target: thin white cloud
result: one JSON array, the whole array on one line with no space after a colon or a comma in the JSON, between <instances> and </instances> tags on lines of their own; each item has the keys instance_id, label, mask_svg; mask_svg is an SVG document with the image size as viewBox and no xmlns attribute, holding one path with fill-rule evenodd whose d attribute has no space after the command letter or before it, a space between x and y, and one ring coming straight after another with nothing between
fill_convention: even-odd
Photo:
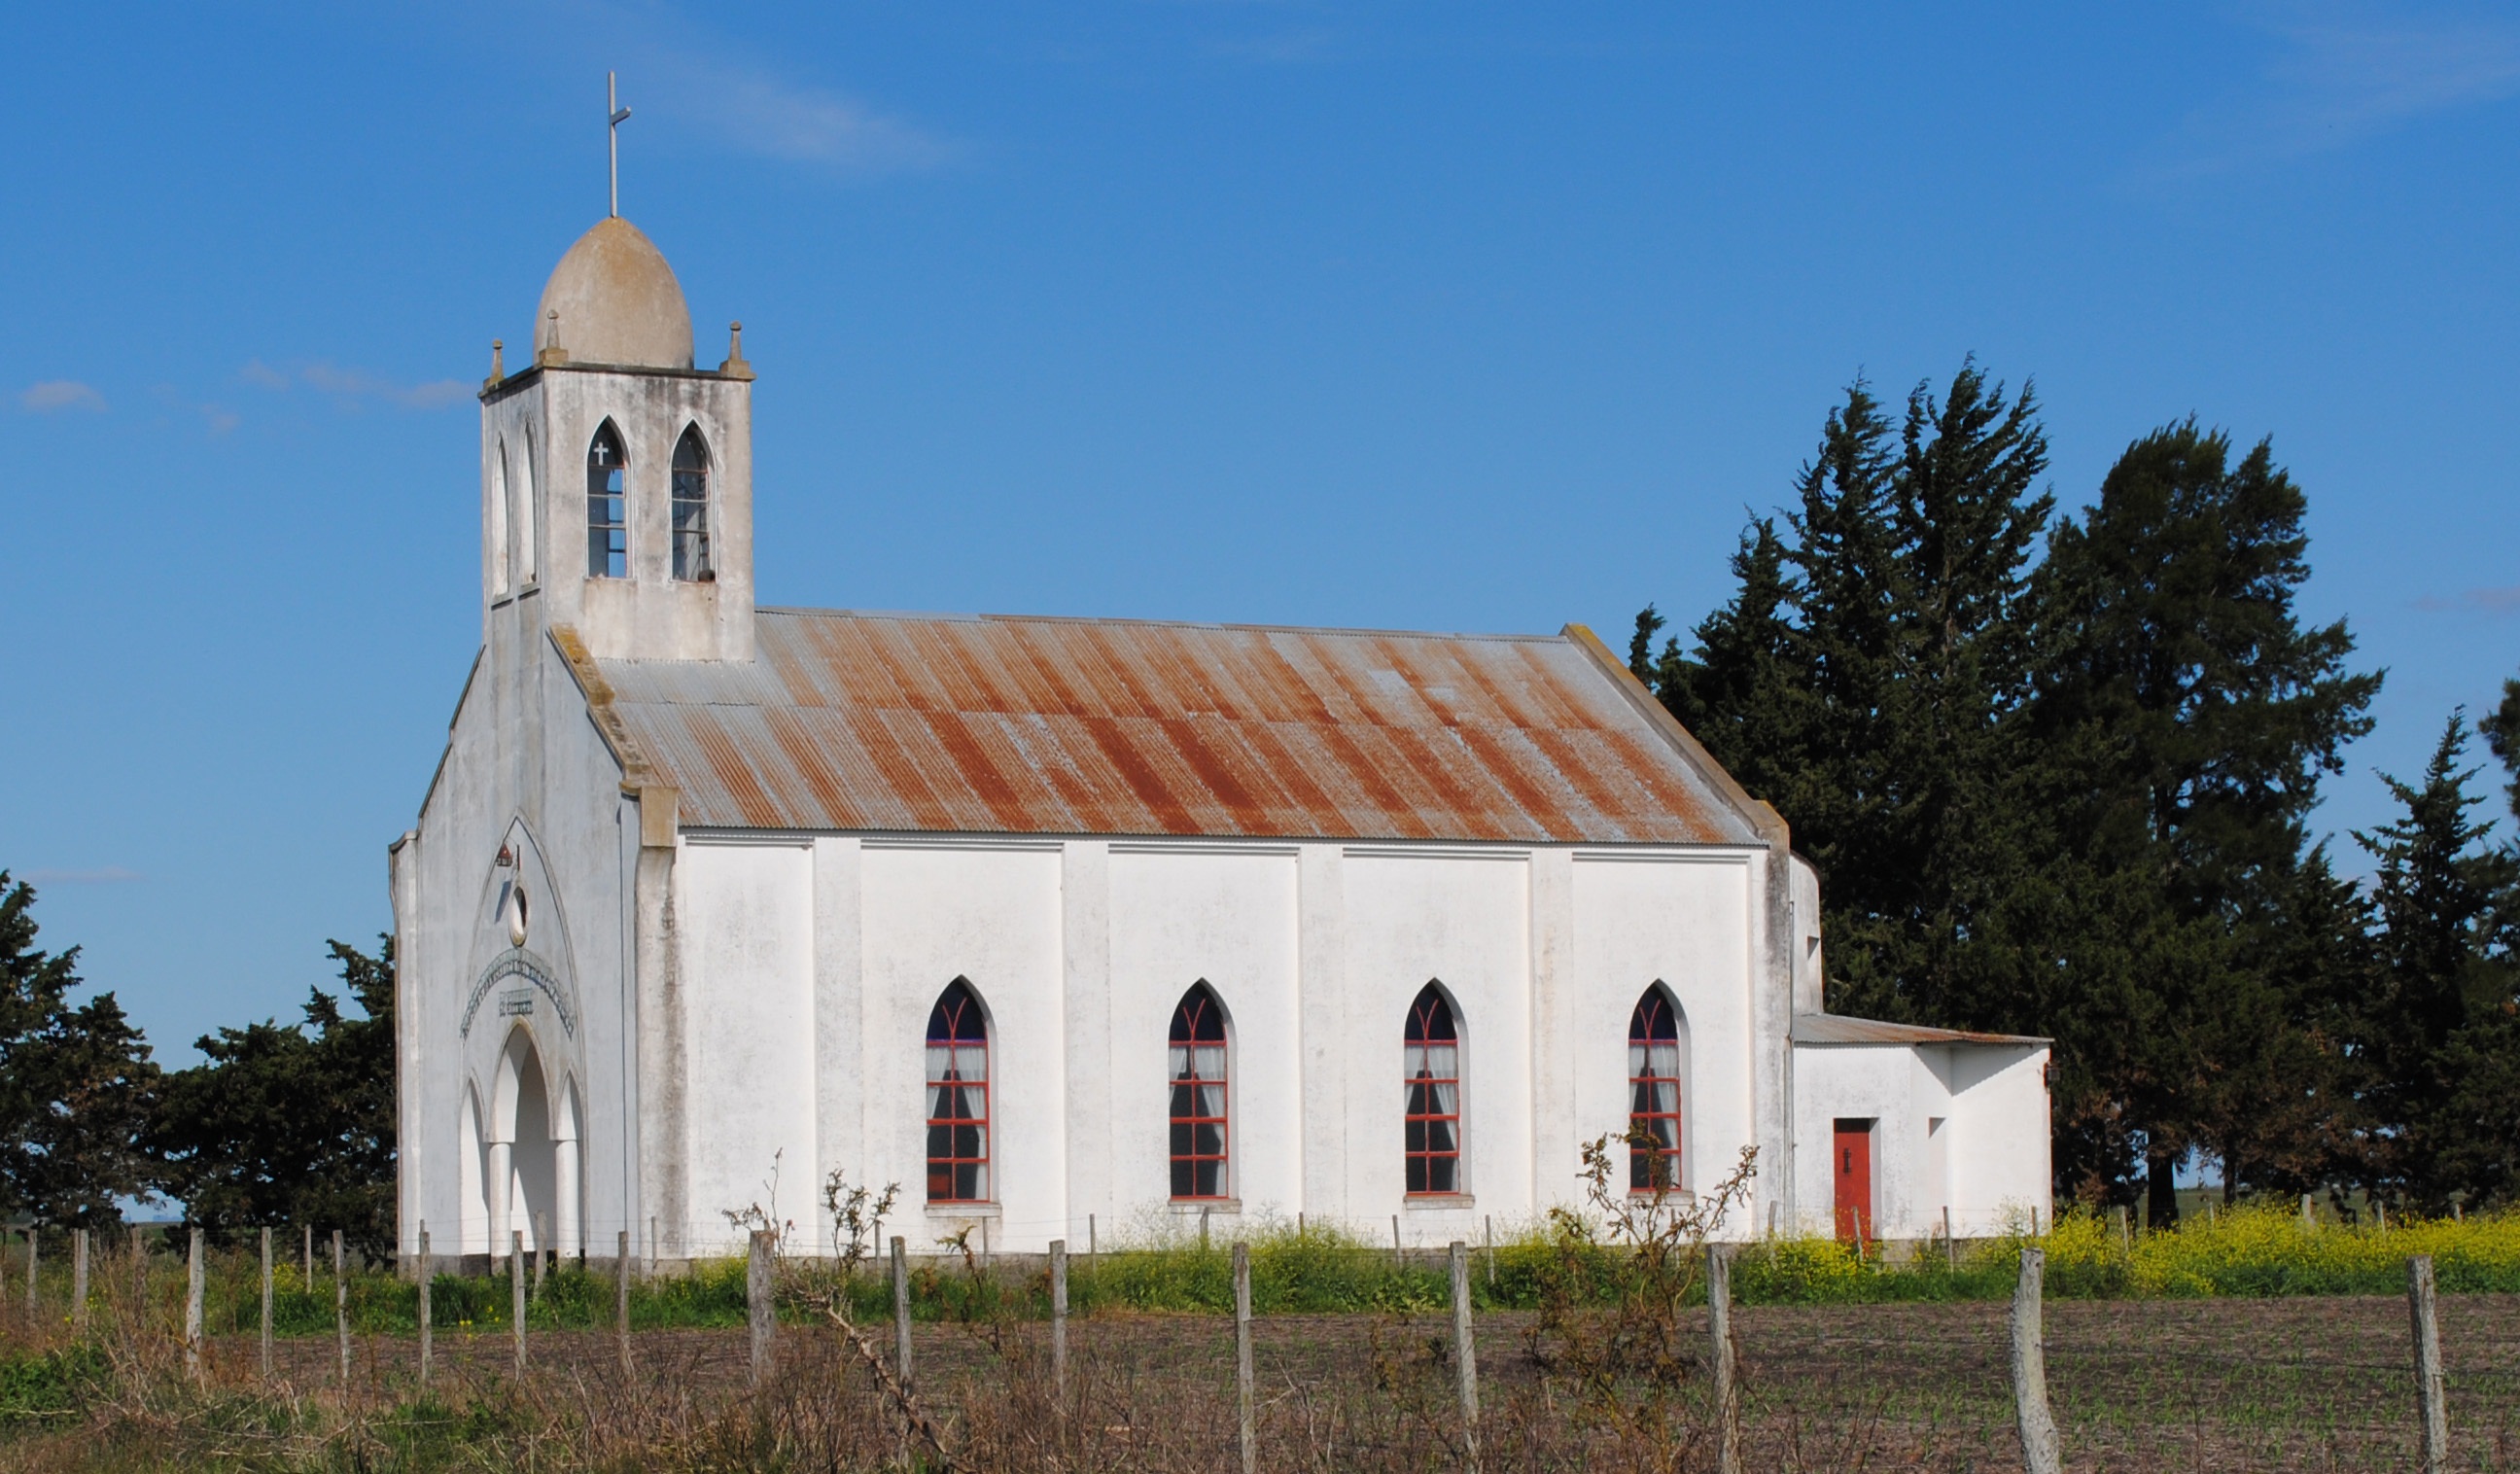
<instances>
[{"instance_id":1,"label":"thin white cloud","mask_svg":"<svg viewBox=\"0 0 2520 1474\"><path fill-rule=\"evenodd\" d=\"M102 394L92 386L76 380L58 380L39 382L26 388L20 396L21 405L30 413L48 414L69 411L102 412L107 406Z\"/></svg>"},{"instance_id":2,"label":"thin white cloud","mask_svg":"<svg viewBox=\"0 0 2520 1474\"><path fill-rule=\"evenodd\" d=\"M298 378L309 386L338 397L378 399L407 409L432 409L459 402L472 391L460 380L444 380L415 384L396 383L355 368L344 369L323 360L302 367Z\"/></svg>"},{"instance_id":3,"label":"thin white cloud","mask_svg":"<svg viewBox=\"0 0 2520 1474\"><path fill-rule=\"evenodd\" d=\"M654 111L704 129L744 152L860 174L917 172L950 164L965 152L960 145L831 88L794 82L766 68L712 58L691 50L659 49L650 60L663 94Z\"/></svg>"},{"instance_id":4,"label":"thin white cloud","mask_svg":"<svg viewBox=\"0 0 2520 1474\"><path fill-rule=\"evenodd\" d=\"M2318 6L2289 12L2261 25L2278 44L2253 98L2191 114L2167 150L2166 175L2213 174L2255 161L2295 156L2342 147L2414 118L2498 102L2520 94L2520 22L2378 16L2366 9Z\"/></svg>"},{"instance_id":5,"label":"thin white cloud","mask_svg":"<svg viewBox=\"0 0 2520 1474\"><path fill-rule=\"evenodd\" d=\"M141 873L124 868L110 866L91 870L52 869L30 871L17 877L31 885L93 884L107 884L136 881L145 878Z\"/></svg>"},{"instance_id":6,"label":"thin white cloud","mask_svg":"<svg viewBox=\"0 0 2520 1474\"><path fill-rule=\"evenodd\" d=\"M2520 614L2520 586L2474 588L2449 597L2429 596L2414 601L2416 607L2428 610L2495 615Z\"/></svg>"},{"instance_id":7,"label":"thin white cloud","mask_svg":"<svg viewBox=\"0 0 2520 1474\"><path fill-rule=\"evenodd\" d=\"M226 436L242 424L242 418L222 404L197 401L171 385L156 385L155 396L169 410L202 417L208 433L214 437Z\"/></svg>"},{"instance_id":8,"label":"thin white cloud","mask_svg":"<svg viewBox=\"0 0 2520 1474\"><path fill-rule=\"evenodd\" d=\"M430 410L456 403L469 396L472 390L460 380L446 380L411 384L391 380L358 368L344 368L327 360L313 361L287 373L254 358L240 369L240 378L262 388L284 391L300 384L342 401L373 400L411 410Z\"/></svg>"}]
</instances>

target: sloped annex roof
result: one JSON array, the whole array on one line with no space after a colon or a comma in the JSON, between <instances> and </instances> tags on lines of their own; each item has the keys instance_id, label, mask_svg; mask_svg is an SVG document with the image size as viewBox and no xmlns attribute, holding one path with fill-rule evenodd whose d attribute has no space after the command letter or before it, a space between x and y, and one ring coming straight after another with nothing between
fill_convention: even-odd
<instances>
[{"instance_id":1,"label":"sloped annex roof","mask_svg":"<svg viewBox=\"0 0 2520 1474\"><path fill-rule=\"evenodd\" d=\"M2048 1038L1969 1031L1890 1022L1824 1013L1797 1013L1791 1021L1791 1041L1798 1045L1941 1045L2044 1046L2053 1043Z\"/></svg>"},{"instance_id":2,"label":"sloped annex roof","mask_svg":"<svg viewBox=\"0 0 2520 1474\"><path fill-rule=\"evenodd\" d=\"M1756 808L1586 630L1546 637L1498 637L1054 618L922 616L766 608L756 614L757 662L596 660L619 733L676 789L684 826L778 829L1552 842L1765 843Z\"/></svg>"}]
</instances>

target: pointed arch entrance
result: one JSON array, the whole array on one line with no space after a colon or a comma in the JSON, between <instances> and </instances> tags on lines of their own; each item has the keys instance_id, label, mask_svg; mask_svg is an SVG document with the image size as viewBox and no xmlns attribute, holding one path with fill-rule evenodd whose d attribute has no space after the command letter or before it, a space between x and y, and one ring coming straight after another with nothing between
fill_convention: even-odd
<instances>
[{"instance_id":1,"label":"pointed arch entrance","mask_svg":"<svg viewBox=\"0 0 2520 1474\"><path fill-rule=\"evenodd\" d=\"M509 1251L519 1233L528 1252L555 1250L563 1255L581 1255L579 1203L578 1114L573 1086L564 1078L553 1079L526 1026L513 1028L501 1051L492 1095L483 1185L489 1217L488 1252L495 1257Z\"/></svg>"}]
</instances>

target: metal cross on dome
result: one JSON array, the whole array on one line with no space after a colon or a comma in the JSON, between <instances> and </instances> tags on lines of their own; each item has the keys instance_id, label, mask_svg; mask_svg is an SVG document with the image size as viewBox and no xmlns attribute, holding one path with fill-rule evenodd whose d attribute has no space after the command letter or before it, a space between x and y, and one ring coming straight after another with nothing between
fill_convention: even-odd
<instances>
[{"instance_id":1,"label":"metal cross on dome","mask_svg":"<svg viewBox=\"0 0 2520 1474\"><path fill-rule=\"evenodd\" d=\"M608 126L610 201L610 215L618 218L618 125L631 115L631 110L617 105L616 73L608 70Z\"/></svg>"}]
</instances>

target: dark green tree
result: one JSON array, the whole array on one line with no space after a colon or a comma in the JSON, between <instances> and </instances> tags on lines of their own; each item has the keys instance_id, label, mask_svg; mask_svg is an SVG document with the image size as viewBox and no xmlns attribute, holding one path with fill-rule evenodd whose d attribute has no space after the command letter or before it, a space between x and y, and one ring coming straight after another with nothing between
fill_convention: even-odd
<instances>
[{"instance_id":1,"label":"dark green tree","mask_svg":"<svg viewBox=\"0 0 2520 1474\"><path fill-rule=\"evenodd\" d=\"M73 1006L69 994L83 985L76 973L77 948L49 955L35 948L34 888L0 871L0 1209L25 1213L47 1227L91 1227L120 1221L115 1199L140 1192L148 1174L139 1141L158 1074L141 1031L129 1024L112 992L100 993Z\"/></svg>"},{"instance_id":2,"label":"dark green tree","mask_svg":"<svg viewBox=\"0 0 2520 1474\"><path fill-rule=\"evenodd\" d=\"M2488 846L2488 829L2470 812L2485 800L2467 790L2479 769L2461 766L2467 737L2464 712L2452 714L2417 784L2383 776L2404 813L2391 823L2355 836L2378 863L2372 893L2382 976L2358 1017L2358 1050L2368 1066L2364 1087L2372 1127L2364 1142L2363 1186L2379 1195L2425 1211L2445 1211L2452 1201L2492 1202L2511 1196L2520 1152L2520 960L2515 958L2507 905L2520 876L2512 849Z\"/></svg>"},{"instance_id":3,"label":"dark green tree","mask_svg":"<svg viewBox=\"0 0 2520 1474\"><path fill-rule=\"evenodd\" d=\"M187 1204L188 1220L223 1238L257 1227L292 1225L341 1228L349 1241L373 1258L392 1251L396 1148L393 1030L394 963L389 936L373 956L336 940L328 945L341 971L341 995L311 988L302 1024L286 1026L267 1020L198 1040L205 1063L167 1075L150 1136L165 1192ZM343 994L361 1014L344 1012Z\"/></svg>"},{"instance_id":4,"label":"dark green tree","mask_svg":"<svg viewBox=\"0 0 2520 1474\"><path fill-rule=\"evenodd\" d=\"M1821 871L1836 967L1831 1005L1850 1011L1992 1028L2034 1024L2019 996L2019 962L2000 932L2004 897L2022 875L2014 734L2007 719L2026 695L2028 564L2053 503L2037 488L2048 455L2032 392L2010 397L1972 362L1964 363L1941 397L1919 384L1896 424L1860 380L1826 418L1816 456L1801 469L1783 527L1754 518L1733 560L1737 596L1694 630L1694 648L1645 656L1659 615L1642 616L1632 657L1662 698L1742 783L1788 817L1798 849Z\"/></svg>"},{"instance_id":5,"label":"dark green tree","mask_svg":"<svg viewBox=\"0 0 2520 1474\"><path fill-rule=\"evenodd\" d=\"M2303 628L2293 599L2307 575L2306 499L2262 442L2234 462L2229 438L2189 422L2160 428L2130 445L2104 478L2096 504L2057 527L2038 577L2038 692L2028 711L2041 811L2055 826L2050 856L2077 890L2107 885L2122 911L2107 926L2053 933L2068 969L2090 981L2120 971L2136 1049L2107 1079L2134 1145L2140 1148L2152 1221L2174 1218L2173 1168L2195 1145L2225 1157L2267 1118L2293 1118L2317 1079L2301 1073L2330 1057L2303 1031L2308 1000L2295 998L2301 975L2274 964L2289 939L2334 884L2323 864L2304 866L2305 819L2346 742L2365 732L2378 678L2345 668L2354 644L2343 623Z\"/></svg>"},{"instance_id":6,"label":"dark green tree","mask_svg":"<svg viewBox=\"0 0 2520 1474\"><path fill-rule=\"evenodd\" d=\"M2488 740L2489 748L2503 765L2510 780L2505 791L2515 820L2520 820L2520 679L2505 679L2501 701L2496 710L2480 721L2479 728Z\"/></svg>"}]
</instances>

